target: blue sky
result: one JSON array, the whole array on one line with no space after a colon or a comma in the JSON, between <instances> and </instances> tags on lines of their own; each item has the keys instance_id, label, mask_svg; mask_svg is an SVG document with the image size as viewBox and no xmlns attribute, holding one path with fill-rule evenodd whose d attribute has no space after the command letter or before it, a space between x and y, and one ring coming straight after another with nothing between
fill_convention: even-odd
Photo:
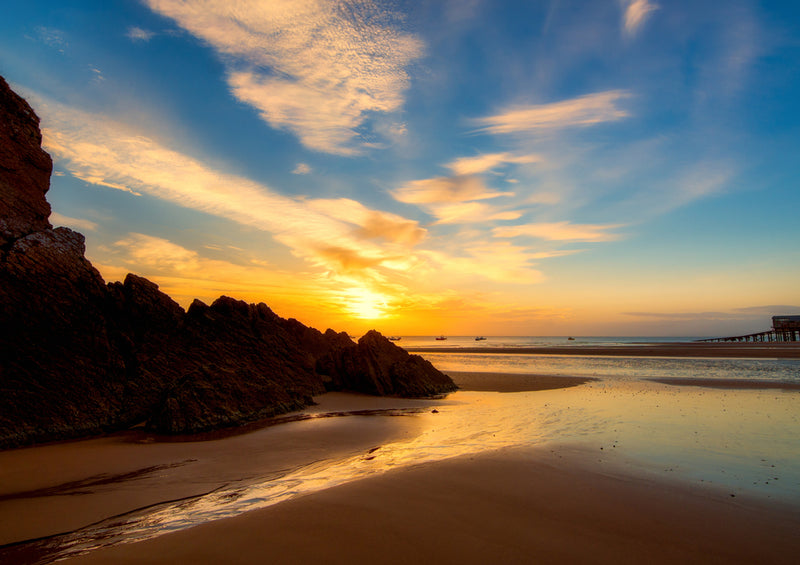
<instances>
[{"instance_id":1,"label":"blue sky","mask_svg":"<svg viewBox=\"0 0 800 565\"><path fill-rule=\"evenodd\" d=\"M608 0L578 2L447 0L410 2L228 1L144 0L140 2L12 2L0 24L0 73L31 102L42 119L45 143L55 162L50 194L54 224L71 227L87 235L87 254L108 281L132 271L152 279L183 305L225 294L268 304L281 315L356 333L372 328L400 334L727 335L768 329L770 315L800 313L800 157L800 8L793 2Z\"/></svg>"}]
</instances>

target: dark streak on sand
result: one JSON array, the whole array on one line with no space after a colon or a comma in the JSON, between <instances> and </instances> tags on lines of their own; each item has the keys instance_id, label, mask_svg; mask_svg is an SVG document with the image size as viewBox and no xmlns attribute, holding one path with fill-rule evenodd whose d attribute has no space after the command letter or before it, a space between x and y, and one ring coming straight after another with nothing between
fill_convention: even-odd
<instances>
[{"instance_id":1,"label":"dark streak on sand","mask_svg":"<svg viewBox=\"0 0 800 565\"><path fill-rule=\"evenodd\" d=\"M27 491L11 493L0 495L0 502L17 499L36 498L40 497L57 496L85 495L94 493L94 487L116 484L145 477L159 471L182 466L197 460L189 459L184 461L170 464L151 466L126 473L110 475L104 474L94 476L49 487Z\"/></svg>"},{"instance_id":2,"label":"dark streak on sand","mask_svg":"<svg viewBox=\"0 0 800 565\"><path fill-rule=\"evenodd\" d=\"M266 428L274 426L314 419L353 416L406 416L425 411L424 407L372 409L315 413L296 413L284 416L276 416L249 423L244 425L195 434L177 435L165 435L136 431L121 432L117 434L125 441L132 443L186 443L212 441L242 435ZM441 398L438 396L434 396L430 399Z\"/></svg>"}]
</instances>

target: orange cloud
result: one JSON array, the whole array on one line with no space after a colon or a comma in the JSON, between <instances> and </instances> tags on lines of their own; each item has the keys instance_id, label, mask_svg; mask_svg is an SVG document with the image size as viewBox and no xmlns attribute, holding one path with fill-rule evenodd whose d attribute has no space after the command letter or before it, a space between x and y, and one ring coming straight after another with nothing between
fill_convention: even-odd
<instances>
[{"instance_id":1,"label":"orange cloud","mask_svg":"<svg viewBox=\"0 0 800 565\"><path fill-rule=\"evenodd\" d=\"M625 32L630 35L635 34L645 21L650 13L661 7L647 0L623 0L622 4L624 8L623 17L623 24Z\"/></svg>"},{"instance_id":2,"label":"orange cloud","mask_svg":"<svg viewBox=\"0 0 800 565\"><path fill-rule=\"evenodd\" d=\"M574 224L564 221L562 222L529 224L514 226L497 227L493 231L494 236L500 238L512 238L525 236L554 241L572 241L595 242L612 241L620 238L620 234L608 233L608 230L619 229L624 224L595 225L591 224Z\"/></svg>"},{"instance_id":3,"label":"orange cloud","mask_svg":"<svg viewBox=\"0 0 800 565\"><path fill-rule=\"evenodd\" d=\"M396 214L369 209L357 201L343 198L339 199L315 199L306 201L308 206L338 220L356 225L358 229L353 232L356 236L368 239L384 239L391 242L411 246L415 245L425 238L427 231L419 226L418 222L404 218Z\"/></svg>"},{"instance_id":4,"label":"orange cloud","mask_svg":"<svg viewBox=\"0 0 800 565\"><path fill-rule=\"evenodd\" d=\"M400 202L416 204L443 203L451 203L489 199L504 196L514 196L509 192L499 192L488 189L480 177L473 175L465 176L443 177L413 181L402 187L391 191L392 196Z\"/></svg>"},{"instance_id":5,"label":"orange cloud","mask_svg":"<svg viewBox=\"0 0 800 565\"><path fill-rule=\"evenodd\" d=\"M66 226L77 230L96 231L98 224L89 220L69 217L56 212L52 212L49 219L51 223L57 226Z\"/></svg>"}]
</instances>

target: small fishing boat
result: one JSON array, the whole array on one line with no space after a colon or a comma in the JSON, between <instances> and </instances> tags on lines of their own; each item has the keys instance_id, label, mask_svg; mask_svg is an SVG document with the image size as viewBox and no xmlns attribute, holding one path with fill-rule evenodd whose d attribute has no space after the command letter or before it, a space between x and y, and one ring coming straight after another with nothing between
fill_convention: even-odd
<instances>
[{"instance_id":1,"label":"small fishing boat","mask_svg":"<svg viewBox=\"0 0 800 565\"><path fill-rule=\"evenodd\" d=\"M483 336L479 336L475 338L475 341L482 341L487 339L487 338Z\"/></svg>"},{"instance_id":2,"label":"small fishing boat","mask_svg":"<svg viewBox=\"0 0 800 565\"><path fill-rule=\"evenodd\" d=\"M448 340L447 339L447 337L443 335L442 336L436 337L435 340L440 341Z\"/></svg>"},{"instance_id":3,"label":"small fishing boat","mask_svg":"<svg viewBox=\"0 0 800 565\"><path fill-rule=\"evenodd\" d=\"M569 341L573 341L576 339L573 337L568 337L567 340Z\"/></svg>"},{"instance_id":4,"label":"small fishing boat","mask_svg":"<svg viewBox=\"0 0 800 565\"><path fill-rule=\"evenodd\" d=\"M391 336L387 338L391 341L400 341L402 338L398 336Z\"/></svg>"}]
</instances>

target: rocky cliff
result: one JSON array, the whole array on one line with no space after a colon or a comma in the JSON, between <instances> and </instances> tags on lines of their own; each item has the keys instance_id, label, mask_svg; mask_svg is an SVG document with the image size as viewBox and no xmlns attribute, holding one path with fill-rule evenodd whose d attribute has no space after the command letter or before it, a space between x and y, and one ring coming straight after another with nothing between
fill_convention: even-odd
<instances>
[{"instance_id":1,"label":"rocky cliff","mask_svg":"<svg viewBox=\"0 0 800 565\"><path fill-rule=\"evenodd\" d=\"M253 305L224 296L208 305L196 300L186 311L150 281L131 274L121 283L108 284L85 257L84 236L66 228L52 228L48 220L50 208L46 198L52 166L50 157L42 150L38 116L0 76L0 374L0 448L124 429L141 424L160 433L189 433L236 425L309 405L312 396L330 390L349 390L381 395L425 396L455 390L453 382L422 358L407 353L373 331L354 344L347 335L330 330L322 333L295 320L278 317L264 304Z\"/></svg>"}]
</instances>

